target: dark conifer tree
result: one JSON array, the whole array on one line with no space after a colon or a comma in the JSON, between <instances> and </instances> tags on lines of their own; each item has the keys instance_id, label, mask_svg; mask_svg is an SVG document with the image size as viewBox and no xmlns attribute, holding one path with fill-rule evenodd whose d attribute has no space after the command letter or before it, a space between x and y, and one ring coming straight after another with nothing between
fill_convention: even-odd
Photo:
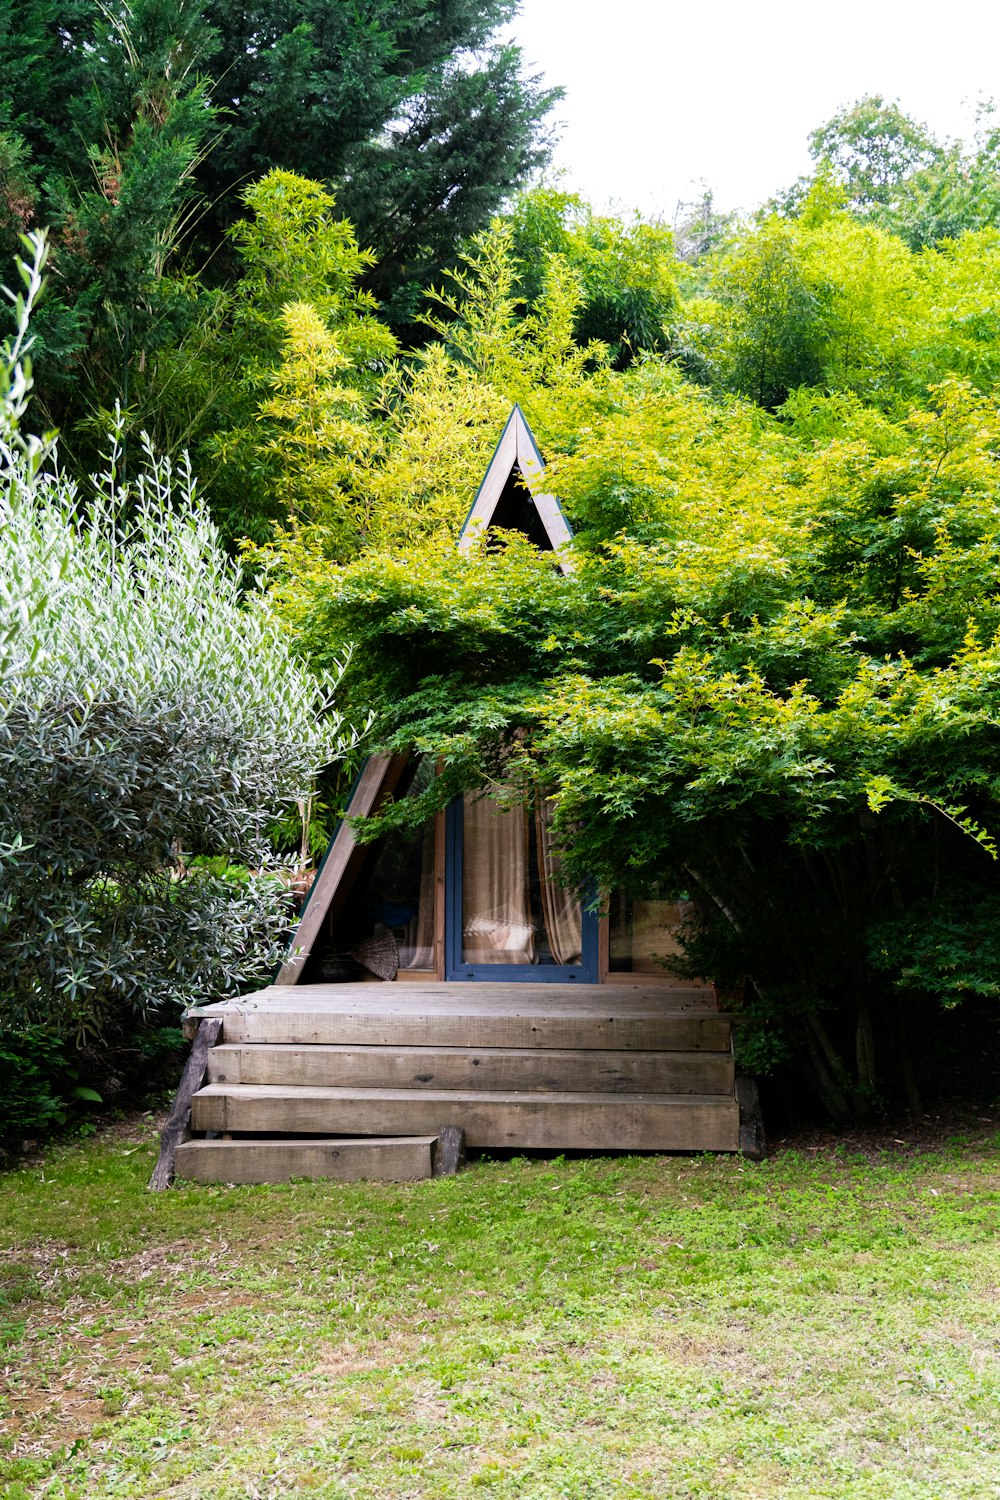
<instances>
[{"instance_id":1,"label":"dark conifer tree","mask_svg":"<svg viewBox=\"0 0 1000 1500\"><path fill-rule=\"evenodd\" d=\"M338 5L326 0L290 0L268 9L215 0L205 10L221 41L214 100L226 123L221 141L201 168L200 179L221 228L239 215L239 191L275 165L334 186L341 208L379 260L369 283L398 329L410 323L424 286L452 261L462 240L484 227L506 196L549 158L544 120L560 93L525 75L517 46L493 44L492 37L516 12L516 0L368 0L364 4Z\"/></svg>"},{"instance_id":2,"label":"dark conifer tree","mask_svg":"<svg viewBox=\"0 0 1000 1500\"><path fill-rule=\"evenodd\" d=\"M36 397L47 421L64 429L68 458L73 452L72 428L88 414L130 399L131 376L197 312L197 298L179 298L168 273L198 196L193 176L210 143L216 120L205 69L217 46L199 5L188 0L137 0L119 14L98 5L77 3L64 9L40 0L23 15L8 4L0 33L0 83L5 104L7 132L0 147L0 177L6 176L4 224L9 255L17 248L14 232L33 222L49 226L53 239L49 295L35 319Z\"/></svg>"},{"instance_id":3,"label":"dark conifer tree","mask_svg":"<svg viewBox=\"0 0 1000 1500\"><path fill-rule=\"evenodd\" d=\"M472 68L448 63L406 107L400 119L377 137L361 141L346 153L340 204L357 229L360 239L374 249L378 260L368 281L394 327L404 334L423 304L423 290L454 257L458 244L483 228L504 197L526 181L548 158L549 144L543 123L560 91L541 89L538 79L523 76L518 48L504 45L482 53Z\"/></svg>"},{"instance_id":4,"label":"dark conifer tree","mask_svg":"<svg viewBox=\"0 0 1000 1500\"><path fill-rule=\"evenodd\" d=\"M36 324L37 387L46 418L64 429L66 457L74 451L69 432L118 399L132 403L150 358L203 316L215 289L227 287L238 269L227 232L243 212L241 193L274 166L329 184L381 262L372 283L397 328L410 324L424 287L547 155L544 119L557 95L524 74L518 48L491 40L516 11L516 0L286 0L248 7L233 0L65 0L0 1L0 253L8 261L25 226L44 223L54 232L50 294Z\"/></svg>"}]
</instances>

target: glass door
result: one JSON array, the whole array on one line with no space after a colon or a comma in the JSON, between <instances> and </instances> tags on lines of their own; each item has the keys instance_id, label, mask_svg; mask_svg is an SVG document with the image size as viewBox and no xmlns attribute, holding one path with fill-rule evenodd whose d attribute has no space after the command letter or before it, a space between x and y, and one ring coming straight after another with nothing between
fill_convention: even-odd
<instances>
[{"instance_id":1,"label":"glass door","mask_svg":"<svg viewBox=\"0 0 1000 1500\"><path fill-rule=\"evenodd\" d=\"M506 807L487 796L471 793L448 809L446 856L446 977L451 980L558 982L597 982L597 916L559 883L559 861L550 841L551 808L543 801L533 810L520 806Z\"/></svg>"}]
</instances>

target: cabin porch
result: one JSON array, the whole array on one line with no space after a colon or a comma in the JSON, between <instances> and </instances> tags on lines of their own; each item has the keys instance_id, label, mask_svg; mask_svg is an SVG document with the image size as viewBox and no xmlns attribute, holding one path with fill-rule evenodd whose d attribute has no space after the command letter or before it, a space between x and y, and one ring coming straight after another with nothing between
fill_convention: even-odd
<instances>
[{"instance_id":1,"label":"cabin porch","mask_svg":"<svg viewBox=\"0 0 1000 1500\"><path fill-rule=\"evenodd\" d=\"M629 983L595 986L543 983L365 983L280 985L199 1011L191 1026L212 1030L202 1072L190 1099L190 1136L176 1147L175 1173L198 1181L261 1182L304 1176L413 1178L432 1175L435 1144L445 1127L459 1128L472 1149L671 1151L734 1151L740 1148L740 1108L736 1097L730 1017L719 1011L711 991L699 986Z\"/></svg>"}]
</instances>

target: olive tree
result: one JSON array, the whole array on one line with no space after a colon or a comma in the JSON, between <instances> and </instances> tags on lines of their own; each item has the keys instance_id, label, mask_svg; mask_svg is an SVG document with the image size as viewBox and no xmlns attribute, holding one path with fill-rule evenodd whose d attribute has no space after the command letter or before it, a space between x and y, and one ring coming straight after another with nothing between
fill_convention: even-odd
<instances>
[{"instance_id":1,"label":"olive tree","mask_svg":"<svg viewBox=\"0 0 1000 1500\"><path fill-rule=\"evenodd\" d=\"M123 1013L197 1001L259 981L271 967L289 914L277 881L257 878L234 883L191 867L191 855L222 855L258 870L268 866L267 829L284 804L306 797L318 769L347 752L355 738L332 707L336 672L320 679L300 662L258 592L245 590L239 567L224 553L186 465L176 471L148 448L136 479L122 481L117 433L111 431L105 471L80 487L60 473L56 442L23 435L30 384L28 317L40 285L45 243L34 238L25 296L16 299L19 333L6 351L0 412L0 867L1 1023L13 1028L39 1022L77 1035L98 1033Z\"/></svg>"}]
</instances>

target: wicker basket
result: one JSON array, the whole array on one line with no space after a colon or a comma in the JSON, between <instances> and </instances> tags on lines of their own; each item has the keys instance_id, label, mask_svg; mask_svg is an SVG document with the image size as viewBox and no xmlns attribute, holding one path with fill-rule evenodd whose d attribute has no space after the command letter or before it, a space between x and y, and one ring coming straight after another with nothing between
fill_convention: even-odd
<instances>
[{"instance_id":1,"label":"wicker basket","mask_svg":"<svg viewBox=\"0 0 1000 1500\"><path fill-rule=\"evenodd\" d=\"M392 932L388 931L366 939L349 955L370 972L387 981L395 979L399 966L399 948Z\"/></svg>"}]
</instances>

